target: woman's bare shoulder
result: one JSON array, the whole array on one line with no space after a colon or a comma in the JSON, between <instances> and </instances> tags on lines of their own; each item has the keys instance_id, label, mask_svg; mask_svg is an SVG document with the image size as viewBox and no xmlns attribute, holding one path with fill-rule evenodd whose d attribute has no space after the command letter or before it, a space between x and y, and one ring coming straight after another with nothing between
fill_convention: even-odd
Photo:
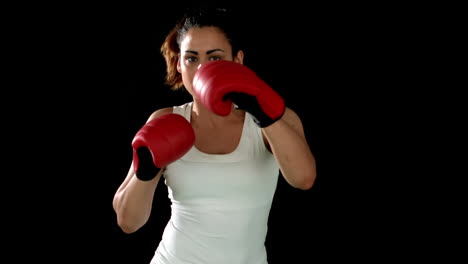
<instances>
[{"instance_id":1,"label":"woman's bare shoulder","mask_svg":"<svg viewBox=\"0 0 468 264\"><path fill-rule=\"evenodd\" d=\"M147 121L148 122L153 119L165 114L168 114L173 112L173 107L165 107L156 110L150 115Z\"/></svg>"}]
</instances>

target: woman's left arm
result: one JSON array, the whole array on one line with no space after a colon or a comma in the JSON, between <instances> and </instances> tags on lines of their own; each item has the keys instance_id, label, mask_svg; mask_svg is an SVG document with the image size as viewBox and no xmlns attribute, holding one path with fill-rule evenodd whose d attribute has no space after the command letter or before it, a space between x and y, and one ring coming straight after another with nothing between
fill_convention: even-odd
<instances>
[{"instance_id":1,"label":"woman's left arm","mask_svg":"<svg viewBox=\"0 0 468 264\"><path fill-rule=\"evenodd\" d=\"M316 165L315 158L311 151L306 139L301 119L292 109L286 108L284 115L273 124L262 129L263 134L266 139L270 149L278 162L282 174L287 182L293 187L305 190L310 189L314 184L316 177Z\"/></svg>"}]
</instances>

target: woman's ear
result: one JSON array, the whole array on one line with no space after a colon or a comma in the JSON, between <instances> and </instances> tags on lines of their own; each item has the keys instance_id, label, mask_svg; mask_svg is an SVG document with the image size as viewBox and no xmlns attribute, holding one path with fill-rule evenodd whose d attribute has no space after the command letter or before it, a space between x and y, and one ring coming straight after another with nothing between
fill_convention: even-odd
<instances>
[{"instance_id":1,"label":"woman's ear","mask_svg":"<svg viewBox=\"0 0 468 264\"><path fill-rule=\"evenodd\" d=\"M238 63L243 64L244 54L245 53L241 50L239 50L234 58L234 61Z\"/></svg>"},{"instance_id":2,"label":"woman's ear","mask_svg":"<svg viewBox=\"0 0 468 264\"><path fill-rule=\"evenodd\" d=\"M180 59L180 55L179 53L177 60L176 67L178 72L181 73Z\"/></svg>"}]
</instances>

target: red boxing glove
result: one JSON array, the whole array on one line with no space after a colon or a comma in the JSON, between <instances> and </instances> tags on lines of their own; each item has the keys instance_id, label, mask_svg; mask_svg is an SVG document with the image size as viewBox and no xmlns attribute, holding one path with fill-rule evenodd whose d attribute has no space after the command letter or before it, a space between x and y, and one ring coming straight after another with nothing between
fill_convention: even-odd
<instances>
[{"instance_id":1,"label":"red boxing glove","mask_svg":"<svg viewBox=\"0 0 468 264\"><path fill-rule=\"evenodd\" d=\"M161 168L178 159L188 152L195 142L195 135L191 124L181 115L170 113L158 117L146 123L136 134L132 142L134 167L136 172L136 176L141 180L145 181L153 179L157 174Z\"/></svg>"},{"instance_id":2,"label":"red boxing glove","mask_svg":"<svg viewBox=\"0 0 468 264\"><path fill-rule=\"evenodd\" d=\"M250 69L242 64L231 61L217 60L202 64L195 74L193 82L193 91L198 100L206 107L215 113L219 115L225 116L229 114L233 103L239 108L244 110L251 114L259 127L266 127L272 124L283 116L285 109L285 104L283 98L277 93L265 82L261 79Z\"/></svg>"}]
</instances>

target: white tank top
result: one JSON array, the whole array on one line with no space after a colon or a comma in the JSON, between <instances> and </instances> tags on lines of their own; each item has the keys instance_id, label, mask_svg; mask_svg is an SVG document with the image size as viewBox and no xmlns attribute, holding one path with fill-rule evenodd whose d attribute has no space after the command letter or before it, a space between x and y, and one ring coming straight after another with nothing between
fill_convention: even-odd
<instances>
[{"instance_id":1,"label":"white tank top","mask_svg":"<svg viewBox=\"0 0 468 264\"><path fill-rule=\"evenodd\" d=\"M279 167L273 156L266 148L262 136L261 130L254 122L250 115L246 113L240 143L233 152L226 154L207 154L200 151L194 146L181 158L167 166L164 176L171 202L171 216L151 263L159 264L267 264L267 257L265 244L268 218L279 175ZM192 101L180 106L174 106L173 112L182 115L190 122Z\"/></svg>"}]
</instances>

